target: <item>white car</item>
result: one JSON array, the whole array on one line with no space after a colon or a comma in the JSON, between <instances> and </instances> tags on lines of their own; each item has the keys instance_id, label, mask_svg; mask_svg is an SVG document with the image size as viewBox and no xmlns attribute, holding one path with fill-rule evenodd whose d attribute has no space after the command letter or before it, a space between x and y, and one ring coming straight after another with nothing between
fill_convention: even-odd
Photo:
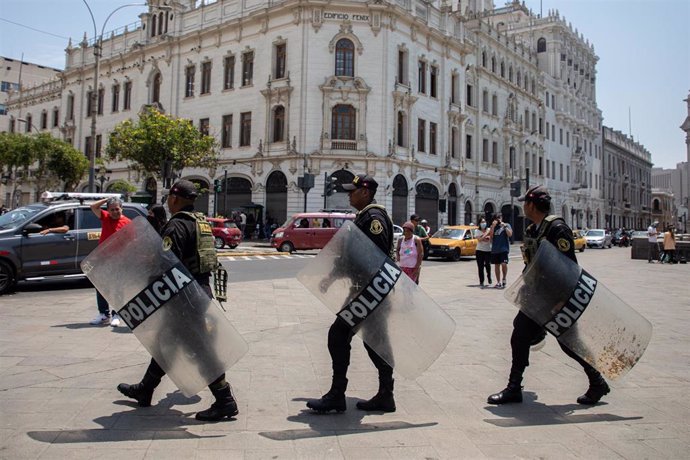
<instances>
[{"instance_id":1,"label":"white car","mask_svg":"<svg viewBox=\"0 0 690 460\"><path fill-rule=\"evenodd\" d=\"M612 248L612 237L611 233L607 232L603 229L592 229L587 231L585 235L586 243L588 248L596 247L604 249L605 247Z\"/></svg>"},{"instance_id":2,"label":"white car","mask_svg":"<svg viewBox=\"0 0 690 460\"><path fill-rule=\"evenodd\" d=\"M399 239L403 236L403 231L402 227L394 224L394 242L394 248L397 248L397 243Z\"/></svg>"}]
</instances>

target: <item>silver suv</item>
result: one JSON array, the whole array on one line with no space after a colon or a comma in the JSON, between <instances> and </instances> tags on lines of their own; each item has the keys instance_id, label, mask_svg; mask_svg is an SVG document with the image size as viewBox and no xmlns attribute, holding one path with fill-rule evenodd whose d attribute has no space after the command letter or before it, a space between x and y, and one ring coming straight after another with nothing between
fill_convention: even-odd
<instances>
[{"instance_id":1,"label":"silver suv","mask_svg":"<svg viewBox=\"0 0 690 460\"><path fill-rule=\"evenodd\" d=\"M47 204L37 203L14 209L0 216L0 294L4 294L13 288L18 281L44 278L50 276L60 276L81 274L80 262L97 246L101 230L101 222L90 209L90 203L76 200L56 201ZM144 205L136 203L123 203L123 214L131 219L148 214ZM65 233L49 233L42 235L41 230L54 226L55 221L68 226L69 230Z\"/></svg>"}]
</instances>

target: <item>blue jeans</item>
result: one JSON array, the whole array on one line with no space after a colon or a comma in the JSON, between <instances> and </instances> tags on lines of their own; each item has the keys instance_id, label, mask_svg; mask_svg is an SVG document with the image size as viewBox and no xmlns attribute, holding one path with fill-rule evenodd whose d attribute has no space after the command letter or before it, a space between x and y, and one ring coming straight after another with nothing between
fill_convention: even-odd
<instances>
[{"instance_id":1,"label":"blue jeans","mask_svg":"<svg viewBox=\"0 0 690 460\"><path fill-rule=\"evenodd\" d=\"M109 305L105 298L104 298L97 289L96 293L97 303L99 313L107 315L110 315L110 310Z\"/></svg>"}]
</instances>

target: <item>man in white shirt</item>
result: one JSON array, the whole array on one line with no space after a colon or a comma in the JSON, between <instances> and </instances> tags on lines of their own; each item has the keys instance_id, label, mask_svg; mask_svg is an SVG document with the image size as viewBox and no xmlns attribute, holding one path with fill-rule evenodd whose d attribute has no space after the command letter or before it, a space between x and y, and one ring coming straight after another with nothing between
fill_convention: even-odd
<instances>
[{"instance_id":1,"label":"man in white shirt","mask_svg":"<svg viewBox=\"0 0 690 460\"><path fill-rule=\"evenodd\" d=\"M648 228L647 232L648 234L649 247L648 254L648 263L652 263L658 259L658 244L657 240L658 234L657 225L658 227L658 221L654 221Z\"/></svg>"}]
</instances>

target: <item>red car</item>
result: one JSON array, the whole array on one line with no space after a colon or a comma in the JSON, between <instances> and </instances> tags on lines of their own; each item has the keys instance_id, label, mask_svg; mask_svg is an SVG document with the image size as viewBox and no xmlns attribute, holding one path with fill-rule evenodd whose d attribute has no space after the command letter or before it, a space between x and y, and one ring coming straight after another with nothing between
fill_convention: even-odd
<instances>
[{"instance_id":1,"label":"red car","mask_svg":"<svg viewBox=\"0 0 690 460\"><path fill-rule=\"evenodd\" d=\"M242 239L241 231L232 220L228 219L214 218L206 218L212 226L212 230L214 238L214 245L216 249L220 249L227 245L232 249L236 248L241 243Z\"/></svg>"}]
</instances>

